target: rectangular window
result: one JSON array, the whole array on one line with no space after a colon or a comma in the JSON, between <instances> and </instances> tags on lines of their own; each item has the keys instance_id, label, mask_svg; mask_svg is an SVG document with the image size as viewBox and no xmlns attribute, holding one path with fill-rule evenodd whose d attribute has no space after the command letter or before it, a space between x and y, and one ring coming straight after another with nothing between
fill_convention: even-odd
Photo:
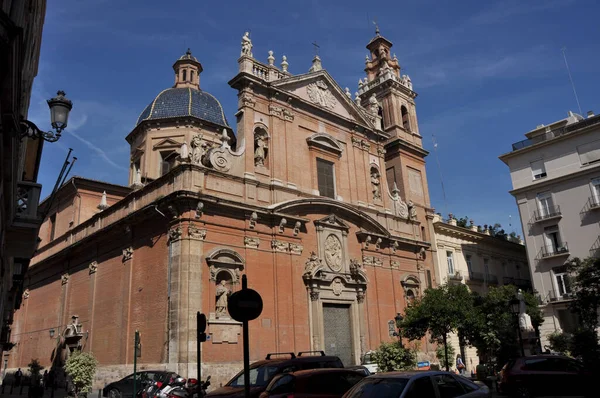
<instances>
[{"instance_id":1,"label":"rectangular window","mask_svg":"<svg viewBox=\"0 0 600 398\"><path fill-rule=\"evenodd\" d=\"M183 70L182 76L182 80L185 81L187 80L187 70Z\"/></svg>"},{"instance_id":2,"label":"rectangular window","mask_svg":"<svg viewBox=\"0 0 600 398\"><path fill-rule=\"evenodd\" d=\"M535 180L543 178L547 176L543 160L536 160L538 161L531 162L531 168L534 181Z\"/></svg>"},{"instance_id":3,"label":"rectangular window","mask_svg":"<svg viewBox=\"0 0 600 398\"><path fill-rule=\"evenodd\" d=\"M194 81L194 71L190 71L190 79L193 84Z\"/></svg>"},{"instance_id":4,"label":"rectangular window","mask_svg":"<svg viewBox=\"0 0 600 398\"><path fill-rule=\"evenodd\" d=\"M449 251L447 251L446 254L447 254L448 272L449 275L453 275L455 274L453 258L453 252Z\"/></svg>"},{"instance_id":5,"label":"rectangular window","mask_svg":"<svg viewBox=\"0 0 600 398\"><path fill-rule=\"evenodd\" d=\"M560 298L571 293L571 286L569 276L568 274L563 272L564 273L555 273L555 277L557 288L557 292Z\"/></svg>"},{"instance_id":6,"label":"rectangular window","mask_svg":"<svg viewBox=\"0 0 600 398\"><path fill-rule=\"evenodd\" d=\"M592 188L592 202L595 206L599 206L600 204L600 178L595 178L591 180Z\"/></svg>"},{"instance_id":7,"label":"rectangular window","mask_svg":"<svg viewBox=\"0 0 600 398\"><path fill-rule=\"evenodd\" d=\"M484 270L486 282L490 280L489 265L489 259L484 259Z\"/></svg>"},{"instance_id":8,"label":"rectangular window","mask_svg":"<svg viewBox=\"0 0 600 398\"><path fill-rule=\"evenodd\" d=\"M577 150L579 154L581 164L584 165L592 164L600 161L600 139L592 142L578 146Z\"/></svg>"},{"instance_id":9,"label":"rectangular window","mask_svg":"<svg viewBox=\"0 0 600 398\"><path fill-rule=\"evenodd\" d=\"M467 265L469 277L473 276L472 275L472 256L470 255L466 255L465 258Z\"/></svg>"},{"instance_id":10,"label":"rectangular window","mask_svg":"<svg viewBox=\"0 0 600 398\"><path fill-rule=\"evenodd\" d=\"M545 218L550 216L554 214L555 212L552 196L550 192L546 192L537 194L538 206L540 218Z\"/></svg>"},{"instance_id":11,"label":"rectangular window","mask_svg":"<svg viewBox=\"0 0 600 398\"><path fill-rule=\"evenodd\" d=\"M319 195L335 199L335 187L334 168L334 164L330 162L321 159L317 159L317 169L318 185Z\"/></svg>"},{"instance_id":12,"label":"rectangular window","mask_svg":"<svg viewBox=\"0 0 600 398\"><path fill-rule=\"evenodd\" d=\"M555 254L561 252L563 246L561 241L559 232L558 225L549 226L544 228L544 236L545 240L546 252L549 255Z\"/></svg>"},{"instance_id":13,"label":"rectangular window","mask_svg":"<svg viewBox=\"0 0 600 398\"><path fill-rule=\"evenodd\" d=\"M56 215L56 213L55 212L54 214L50 216L49 221L50 239L50 241L53 241L55 236Z\"/></svg>"},{"instance_id":14,"label":"rectangular window","mask_svg":"<svg viewBox=\"0 0 600 398\"><path fill-rule=\"evenodd\" d=\"M420 170L411 169L413 168L408 168L409 186L411 193L419 196L423 196L422 178Z\"/></svg>"},{"instance_id":15,"label":"rectangular window","mask_svg":"<svg viewBox=\"0 0 600 398\"><path fill-rule=\"evenodd\" d=\"M427 283L427 287L430 288L432 287L432 279L431 272L432 271L428 270L426 272Z\"/></svg>"}]
</instances>

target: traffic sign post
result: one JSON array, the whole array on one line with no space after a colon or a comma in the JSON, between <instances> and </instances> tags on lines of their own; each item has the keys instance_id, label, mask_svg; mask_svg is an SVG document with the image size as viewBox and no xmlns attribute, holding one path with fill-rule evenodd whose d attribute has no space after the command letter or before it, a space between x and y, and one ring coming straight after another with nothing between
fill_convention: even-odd
<instances>
[{"instance_id":1,"label":"traffic sign post","mask_svg":"<svg viewBox=\"0 0 600 398\"><path fill-rule=\"evenodd\" d=\"M245 274L242 277L242 289L232 294L228 300L228 309L231 317L237 321L242 322L243 334L243 350L244 372L244 389L246 398L250 398L250 387L249 356L249 344L248 321L256 319L261 314L263 307L262 299L259 293L252 289L247 289L247 278Z\"/></svg>"},{"instance_id":2,"label":"traffic sign post","mask_svg":"<svg viewBox=\"0 0 600 398\"><path fill-rule=\"evenodd\" d=\"M206 327L207 323L206 316L198 311L197 314L197 379L198 393L198 397L200 397L201 387L201 344L206 341Z\"/></svg>"},{"instance_id":3,"label":"traffic sign post","mask_svg":"<svg viewBox=\"0 0 600 398\"><path fill-rule=\"evenodd\" d=\"M134 359L133 388L133 398L136 398L137 382L137 357L142 355L141 354L140 339L140 334L138 330L135 330L134 341Z\"/></svg>"}]
</instances>

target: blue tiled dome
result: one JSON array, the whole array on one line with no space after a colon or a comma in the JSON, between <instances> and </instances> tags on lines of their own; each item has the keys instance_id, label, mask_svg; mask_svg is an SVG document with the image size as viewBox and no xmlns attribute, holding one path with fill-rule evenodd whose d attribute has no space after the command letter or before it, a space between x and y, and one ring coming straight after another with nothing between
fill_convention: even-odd
<instances>
[{"instance_id":1,"label":"blue tiled dome","mask_svg":"<svg viewBox=\"0 0 600 398\"><path fill-rule=\"evenodd\" d=\"M163 91L148 105L140 115L137 121L136 126L145 120L152 120L179 117L192 116L225 127L229 127L228 123L220 103L213 95L199 89L186 87L181 87L177 88L170 88Z\"/></svg>"}]
</instances>

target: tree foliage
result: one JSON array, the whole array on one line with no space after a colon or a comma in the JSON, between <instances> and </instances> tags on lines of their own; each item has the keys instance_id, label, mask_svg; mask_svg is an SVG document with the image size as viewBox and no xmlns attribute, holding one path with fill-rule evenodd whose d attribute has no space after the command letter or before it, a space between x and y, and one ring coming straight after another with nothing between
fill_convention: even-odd
<instances>
[{"instance_id":1,"label":"tree foliage","mask_svg":"<svg viewBox=\"0 0 600 398\"><path fill-rule=\"evenodd\" d=\"M575 258L570 261L568 265L568 270L574 276L571 280L571 287L575 300L571 302L571 309L578 314L583 327L587 329L594 330L598 328L598 310L600 307L600 258L589 258L582 260Z\"/></svg>"},{"instance_id":2,"label":"tree foliage","mask_svg":"<svg viewBox=\"0 0 600 398\"><path fill-rule=\"evenodd\" d=\"M70 378L74 388L75 398L77 398L79 393L87 393L91 391L93 381L98 363L93 354L79 351L75 351L67 360L65 366L65 371Z\"/></svg>"},{"instance_id":3,"label":"tree foliage","mask_svg":"<svg viewBox=\"0 0 600 398\"><path fill-rule=\"evenodd\" d=\"M570 355L572 344L572 334L556 331L547 336L549 343L551 351L559 353L563 355Z\"/></svg>"},{"instance_id":4,"label":"tree foliage","mask_svg":"<svg viewBox=\"0 0 600 398\"><path fill-rule=\"evenodd\" d=\"M399 370L413 370L416 366L416 351L403 347L397 340L396 342L386 343L382 343L378 349L372 354L372 358L374 359L378 366L379 371L384 372Z\"/></svg>"},{"instance_id":5,"label":"tree foliage","mask_svg":"<svg viewBox=\"0 0 600 398\"><path fill-rule=\"evenodd\" d=\"M412 340L422 339L428 332L432 339L447 347L447 338L449 333L457 332L461 341L467 341L473 336L471 330L476 321L472 316L474 312L472 296L467 287L462 284L449 284L426 290L422 299L411 306L407 307L405 317L401 324L402 335ZM445 353L446 363L449 363L449 354Z\"/></svg>"},{"instance_id":6,"label":"tree foliage","mask_svg":"<svg viewBox=\"0 0 600 398\"><path fill-rule=\"evenodd\" d=\"M452 368L454 364L455 351L453 346L452 345L448 345L448 362L446 362L445 353L445 349L443 345L438 345L436 349L436 357L440 362L441 366L445 368L448 367L448 368Z\"/></svg>"}]
</instances>

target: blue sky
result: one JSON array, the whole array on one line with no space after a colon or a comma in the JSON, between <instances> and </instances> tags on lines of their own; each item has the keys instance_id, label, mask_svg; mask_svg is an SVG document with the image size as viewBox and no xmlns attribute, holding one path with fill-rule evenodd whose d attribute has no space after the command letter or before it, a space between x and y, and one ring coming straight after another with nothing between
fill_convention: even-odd
<instances>
[{"instance_id":1,"label":"blue sky","mask_svg":"<svg viewBox=\"0 0 600 398\"><path fill-rule=\"evenodd\" d=\"M564 118L569 110L578 111L560 50L564 46L584 114L588 110L600 111L599 85L600 55L598 48L600 3L592 0L442 1L418 0L364 2L351 0L275 1L120 0L49 0L47 8L39 70L34 86L29 117L42 128L49 128L49 114L45 101L62 88L74 102L69 127L60 142L45 145L39 179L44 186L44 197L51 191L69 146L79 158L71 174L123 184L127 184L129 149L124 137L131 131L140 112L160 91L173 85L172 63L189 47L204 66L200 86L220 99L231 122L236 111L236 92L226 84L236 73L241 35L250 29L254 56L265 63L268 50L274 50L277 65L285 53L293 75L309 71L315 39L319 44L324 68L343 86L356 91L358 79L364 77L365 44L375 35L372 20L376 19L383 35L392 41L404 73L410 74L416 93L418 119L425 146L430 152L427 169L432 204L438 212L470 216L479 224L499 222L508 230L520 229L515 201L508 192L511 188L508 168L497 158L535 126ZM447 196L444 201L431 136L435 136ZM513 227L508 228L510 214Z\"/></svg>"}]
</instances>

